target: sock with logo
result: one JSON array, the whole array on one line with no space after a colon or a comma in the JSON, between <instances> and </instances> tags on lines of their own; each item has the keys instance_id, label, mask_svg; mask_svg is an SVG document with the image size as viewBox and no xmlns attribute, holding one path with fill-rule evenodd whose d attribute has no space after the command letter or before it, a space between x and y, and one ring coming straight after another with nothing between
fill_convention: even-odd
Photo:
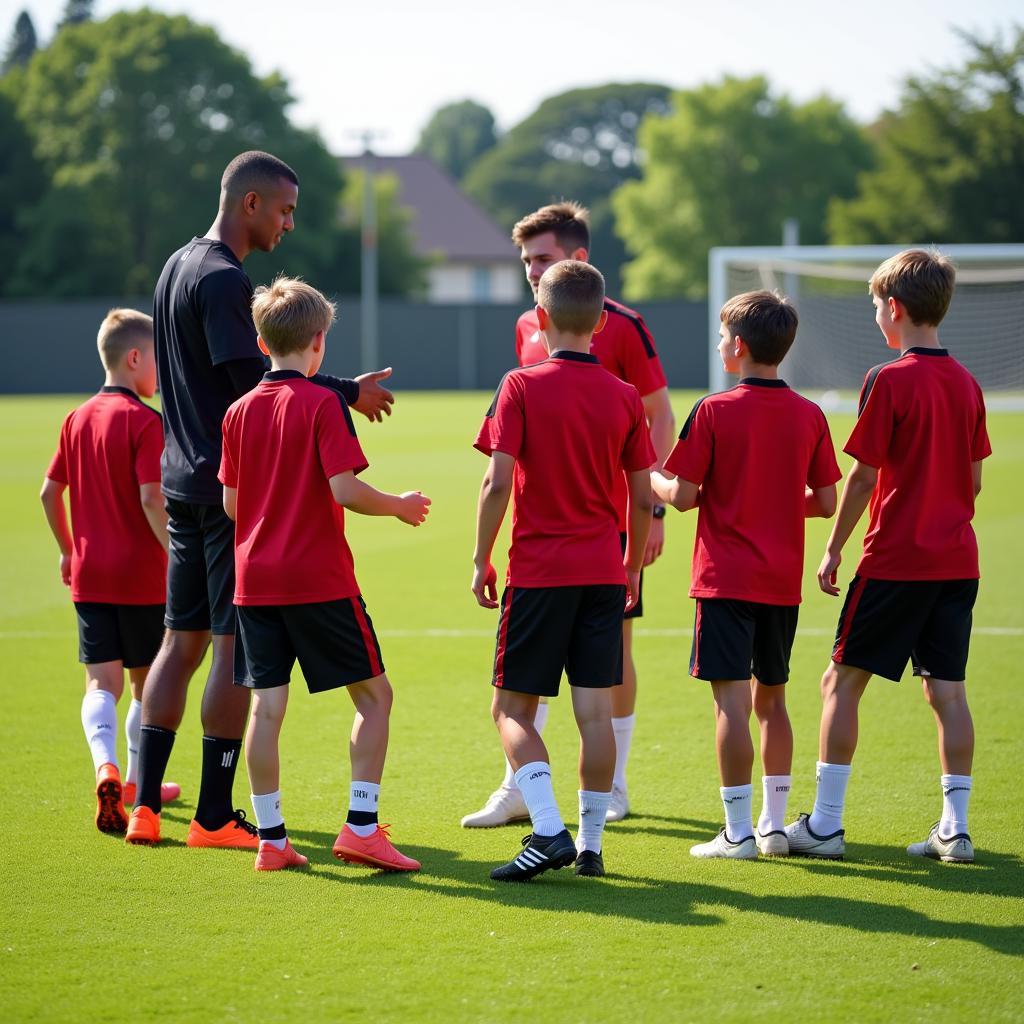
<instances>
[{"instance_id":1,"label":"sock with logo","mask_svg":"<svg viewBox=\"0 0 1024 1024\"><path fill-rule=\"evenodd\" d=\"M281 799L280 790L275 792L261 795L251 794L251 800L257 824L260 840L268 842L279 850L284 850L287 842L287 835L281 810Z\"/></svg>"},{"instance_id":2,"label":"sock with logo","mask_svg":"<svg viewBox=\"0 0 1024 1024\"><path fill-rule=\"evenodd\" d=\"M788 799L791 787L791 775L774 775L762 777L763 795L763 805L757 826L759 832L764 836L773 831L783 831L785 822Z\"/></svg>"},{"instance_id":3,"label":"sock with logo","mask_svg":"<svg viewBox=\"0 0 1024 1024\"><path fill-rule=\"evenodd\" d=\"M579 827L576 844L579 852L586 850L601 854L602 838L607 812L611 799L611 792L582 791L578 792L579 802Z\"/></svg>"},{"instance_id":4,"label":"sock with logo","mask_svg":"<svg viewBox=\"0 0 1024 1024\"><path fill-rule=\"evenodd\" d=\"M176 735L174 731L155 726L142 725L140 729L138 781L136 807L145 806L157 814L161 812L161 786Z\"/></svg>"},{"instance_id":5,"label":"sock with logo","mask_svg":"<svg viewBox=\"0 0 1024 1024\"><path fill-rule=\"evenodd\" d=\"M346 822L350 829L359 837L365 838L373 834L378 826L378 809L380 785L361 781L351 781L349 807Z\"/></svg>"},{"instance_id":6,"label":"sock with logo","mask_svg":"<svg viewBox=\"0 0 1024 1024\"><path fill-rule=\"evenodd\" d=\"M538 734L542 733L548 717L549 705L547 702L538 702L534 723ZM505 774L501 784L503 788L510 789L516 789L515 772L507 758L505 759Z\"/></svg>"},{"instance_id":7,"label":"sock with logo","mask_svg":"<svg viewBox=\"0 0 1024 1024\"><path fill-rule=\"evenodd\" d=\"M124 779L125 783L135 783L137 779L142 712L142 702L132 698L125 719L125 730L127 741L127 764Z\"/></svg>"},{"instance_id":8,"label":"sock with logo","mask_svg":"<svg viewBox=\"0 0 1024 1024\"><path fill-rule=\"evenodd\" d=\"M752 784L719 788L726 818L726 838L732 842L737 843L753 836L752 813Z\"/></svg>"},{"instance_id":9,"label":"sock with logo","mask_svg":"<svg viewBox=\"0 0 1024 1024\"><path fill-rule=\"evenodd\" d=\"M90 750L96 772L104 764L118 765L116 753L116 737L117 729L116 700L113 694L100 688L86 692L81 705L81 721Z\"/></svg>"},{"instance_id":10,"label":"sock with logo","mask_svg":"<svg viewBox=\"0 0 1024 1024\"><path fill-rule=\"evenodd\" d=\"M947 839L959 834L968 834L968 807L972 785L971 776L953 775L942 775L940 780L943 793L943 809L938 831L939 836Z\"/></svg>"},{"instance_id":11,"label":"sock with logo","mask_svg":"<svg viewBox=\"0 0 1024 1024\"><path fill-rule=\"evenodd\" d=\"M612 717L611 721L614 733L616 752L613 787L625 791L626 787L626 770L635 722L635 714L622 717Z\"/></svg>"},{"instance_id":12,"label":"sock with logo","mask_svg":"<svg viewBox=\"0 0 1024 1024\"><path fill-rule=\"evenodd\" d=\"M841 829L846 790L851 772L851 765L831 764L819 761L816 765L817 773L817 787L814 807L808 823L812 833L822 837L827 837Z\"/></svg>"},{"instance_id":13,"label":"sock with logo","mask_svg":"<svg viewBox=\"0 0 1024 1024\"><path fill-rule=\"evenodd\" d=\"M216 831L234 818L232 795L233 784L241 747L241 739L227 739L204 735L202 745L202 773L195 820L207 831Z\"/></svg>"},{"instance_id":14,"label":"sock with logo","mask_svg":"<svg viewBox=\"0 0 1024 1024\"><path fill-rule=\"evenodd\" d=\"M541 762L531 762L521 767L515 774L515 781L522 793L531 818L534 834L546 837L555 835L564 830L565 827L555 800L549 763Z\"/></svg>"}]
</instances>

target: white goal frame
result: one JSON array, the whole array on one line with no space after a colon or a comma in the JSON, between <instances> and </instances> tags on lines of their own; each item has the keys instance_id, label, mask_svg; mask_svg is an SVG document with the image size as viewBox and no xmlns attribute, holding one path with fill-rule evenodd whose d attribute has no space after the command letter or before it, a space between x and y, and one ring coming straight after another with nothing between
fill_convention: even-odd
<instances>
[{"instance_id":1,"label":"white goal frame","mask_svg":"<svg viewBox=\"0 0 1024 1024\"><path fill-rule=\"evenodd\" d=\"M726 390L729 382L716 348L720 322L720 310L728 298L727 269L730 264L756 264L761 261L780 273L801 273L810 264L838 265L829 267L828 276L867 281L871 271L865 273L863 267L841 266L843 262L856 261L865 265L876 265L907 248L937 248L958 264L958 282L1024 279L1024 244L962 244L934 246L930 243L915 245L886 245L840 246L816 245L741 247L714 247L708 253L708 293L709 385L712 392ZM980 262L1004 262L1018 264L1018 268L970 270L970 264Z\"/></svg>"}]
</instances>

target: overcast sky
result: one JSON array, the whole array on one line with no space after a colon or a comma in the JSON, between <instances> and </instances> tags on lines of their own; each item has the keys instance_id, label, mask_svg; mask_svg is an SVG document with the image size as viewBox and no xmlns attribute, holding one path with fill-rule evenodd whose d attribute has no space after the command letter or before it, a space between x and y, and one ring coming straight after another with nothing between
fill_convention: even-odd
<instances>
[{"instance_id":1,"label":"overcast sky","mask_svg":"<svg viewBox=\"0 0 1024 1024\"><path fill-rule=\"evenodd\" d=\"M384 134L376 148L387 153L408 152L431 113L444 102L470 97L490 107L502 128L512 127L546 97L573 87L620 81L652 81L685 88L729 74L741 77L764 72L777 89L801 100L825 92L845 102L853 115L866 121L897 102L900 81L906 74L961 61L964 51L953 26L988 35L1024 21L1024 4L1017 0L863 0L859 3L800 0L769 5L753 0L632 0L518 4L494 0L374 0L360 3L299 0L148 0L146 6L212 24L225 42L245 52L260 75L277 69L285 75L297 100L291 114L298 124L317 127L335 153L357 151L356 133L368 128ZM51 37L65 0L0 0L0 33L5 40L19 10L28 9L43 42ZM144 4L98 0L97 17Z\"/></svg>"}]
</instances>

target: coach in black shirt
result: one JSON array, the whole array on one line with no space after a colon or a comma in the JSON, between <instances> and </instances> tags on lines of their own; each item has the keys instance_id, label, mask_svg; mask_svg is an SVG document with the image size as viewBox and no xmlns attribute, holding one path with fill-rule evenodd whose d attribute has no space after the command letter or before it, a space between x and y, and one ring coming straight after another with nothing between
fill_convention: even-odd
<instances>
[{"instance_id":1,"label":"coach in black shirt","mask_svg":"<svg viewBox=\"0 0 1024 1024\"><path fill-rule=\"evenodd\" d=\"M271 251L293 226L299 182L293 169L268 153L246 152L234 159L223 173L219 214L205 237L195 238L168 259L154 293L154 323L165 436L161 485L167 503L170 542L165 639L144 687L138 797L126 837L130 843L154 843L160 840L161 782L184 708L188 682L200 664L212 634L213 657L202 704L203 766L198 806L188 834L188 846L258 846L256 831L233 806L232 787L249 700L249 690L232 685L235 623L233 525L222 509L222 488L217 478L221 454L221 424L227 407L258 384L267 365L258 348L251 313L253 287L241 263L254 250ZM347 380L319 374L312 379L339 392L352 407L374 421L389 413L393 397L379 382L390 369Z\"/></svg>"}]
</instances>

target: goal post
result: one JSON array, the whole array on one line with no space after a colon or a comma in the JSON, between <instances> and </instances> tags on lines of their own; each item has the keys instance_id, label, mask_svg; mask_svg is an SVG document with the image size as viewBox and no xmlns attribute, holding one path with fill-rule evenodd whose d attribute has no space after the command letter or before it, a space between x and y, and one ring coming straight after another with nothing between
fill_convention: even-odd
<instances>
[{"instance_id":1,"label":"goal post","mask_svg":"<svg viewBox=\"0 0 1024 1024\"><path fill-rule=\"evenodd\" d=\"M781 367L782 374L793 387L802 391L856 391L869 367L893 358L874 322L866 285L876 265L906 248L934 248L951 258L957 267L957 287L951 307L941 327L941 339L977 378L986 392L1018 393L1024 408L1024 244L921 245L716 247L709 251L708 308L709 384L713 392L730 386L716 349L721 307L732 294L759 289L779 290L793 301L801 320L796 341Z\"/></svg>"}]
</instances>

